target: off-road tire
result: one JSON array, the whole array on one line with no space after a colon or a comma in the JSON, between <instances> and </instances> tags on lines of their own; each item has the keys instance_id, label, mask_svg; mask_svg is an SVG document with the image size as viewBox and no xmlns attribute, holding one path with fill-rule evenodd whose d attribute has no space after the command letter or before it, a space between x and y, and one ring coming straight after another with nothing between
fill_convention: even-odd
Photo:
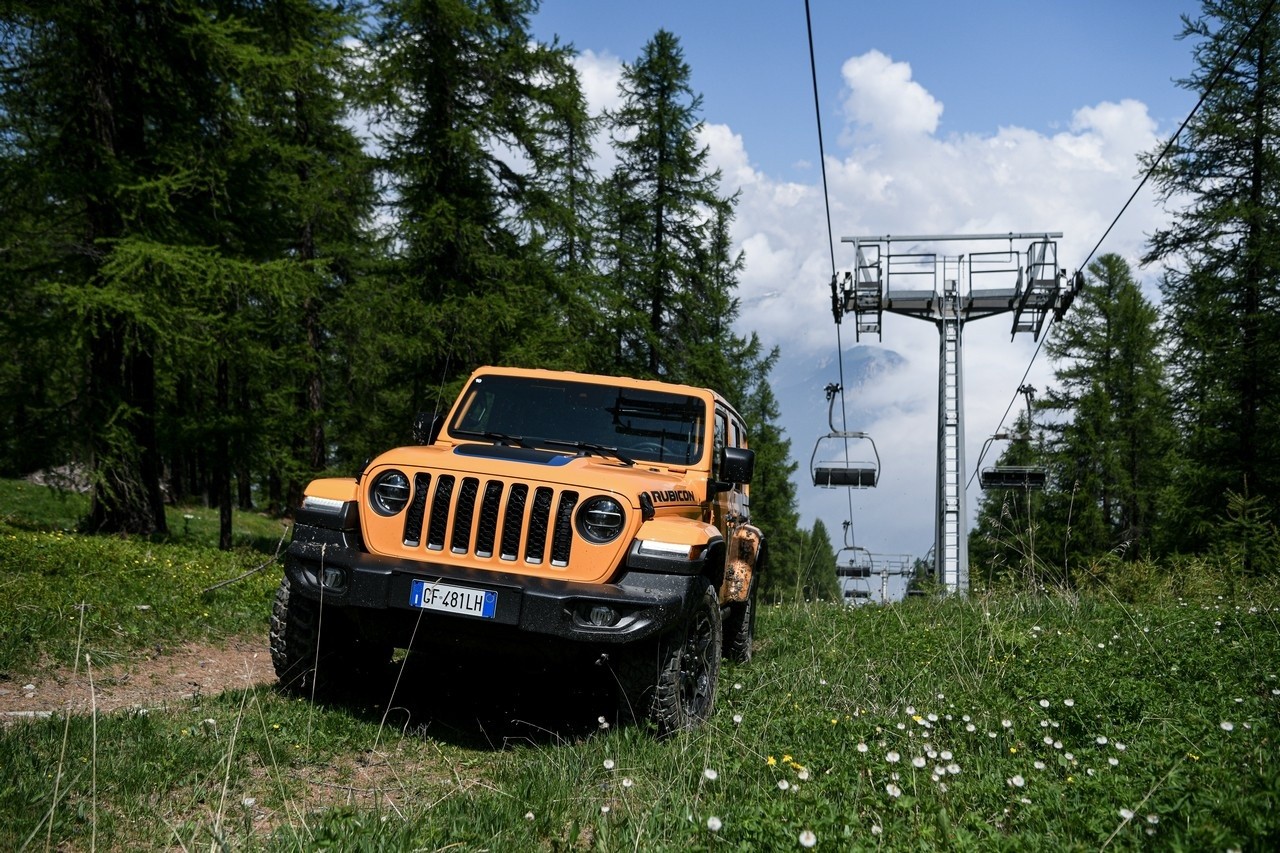
<instances>
[{"instance_id":1,"label":"off-road tire","mask_svg":"<svg viewBox=\"0 0 1280 853\"><path fill-rule=\"evenodd\" d=\"M270 621L269 641L273 666L282 689L299 695L326 694L348 690L359 685L380 667L384 667L390 657L391 647L389 643L363 637L340 611L331 607L322 610L320 603L297 594L286 574L277 592Z\"/></svg>"},{"instance_id":2,"label":"off-road tire","mask_svg":"<svg viewBox=\"0 0 1280 853\"><path fill-rule=\"evenodd\" d=\"M748 663L751 659L753 650L757 584L754 580L745 602L730 604L723 623L724 645L724 658L736 663Z\"/></svg>"},{"instance_id":3,"label":"off-road tire","mask_svg":"<svg viewBox=\"0 0 1280 853\"><path fill-rule=\"evenodd\" d=\"M665 635L656 643L646 643L615 656L614 673L619 683L623 718L653 723L659 736L694 728L709 718L713 711L723 645L721 612L715 587L708 583L700 592L683 624Z\"/></svg>"}]
</instances>

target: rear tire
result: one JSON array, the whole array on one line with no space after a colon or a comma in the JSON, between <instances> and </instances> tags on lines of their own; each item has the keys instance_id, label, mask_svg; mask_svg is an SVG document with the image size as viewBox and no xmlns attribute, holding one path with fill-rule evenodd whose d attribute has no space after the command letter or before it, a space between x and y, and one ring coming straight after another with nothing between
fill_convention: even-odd
<instances>
[{"instance_id":1,"label":"rear tire","mask_svg":"<svg viewBox=\"0 0 1280 853\"><path fill-rule=\"evenodd\" d=\"M730 604L724 623L724 654L727 659L736 663L748 663L751 659L753 650L757 584L753 581L751 589L745 602Z\"/></svg>"},{"instance_id":2,"label":"rear tire","mask_svg":"<svg viewBox=\"0 0 1280 853\"><path fill-rule=\"evenodd\" d=\"M614 673L619 681L625 717L652 722L660 736L695 728L710 717L714 707L723 642L721 610L715 588L709 583L703 588L684 623L658 640L656 646L651 642L622 654Z\"/></svg>"}]
</instances>

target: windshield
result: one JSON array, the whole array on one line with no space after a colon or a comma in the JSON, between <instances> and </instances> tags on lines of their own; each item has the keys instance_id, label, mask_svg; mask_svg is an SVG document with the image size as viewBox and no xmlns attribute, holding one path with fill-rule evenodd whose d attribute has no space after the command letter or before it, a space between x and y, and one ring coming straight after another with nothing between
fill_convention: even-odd
<instances>
[{"instance_id":1,"label":"windshield","mask_svg":"<svg viewBox=\"0 0 1280 853\"><path fill-rule=\"evenodd\" d=\"M619 451L631 460L690 466L702 457L706 403L697 396L553 379L496 375L486 375L473 379L447 431L453 438L477 438L521 446L557 449L569 445L587 453L608 449Z\"/></svg>"}]
</instances>

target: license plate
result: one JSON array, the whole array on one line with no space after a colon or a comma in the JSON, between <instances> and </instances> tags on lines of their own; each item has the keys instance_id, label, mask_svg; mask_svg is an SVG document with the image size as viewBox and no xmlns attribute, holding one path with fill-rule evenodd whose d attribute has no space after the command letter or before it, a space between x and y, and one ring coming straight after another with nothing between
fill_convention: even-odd
<instances>
[{"instance_id":1,"label":"license plate","mask_svg":"<svg viewBox=\"0 0 1280 853\"><path fill-rule=\"evenodd\" d=\"M497 593L493 591L462 587L415 579L412 583L410 604L414 607L490 619L494 617L496 611Z\"/></svg>"}]
</instances>

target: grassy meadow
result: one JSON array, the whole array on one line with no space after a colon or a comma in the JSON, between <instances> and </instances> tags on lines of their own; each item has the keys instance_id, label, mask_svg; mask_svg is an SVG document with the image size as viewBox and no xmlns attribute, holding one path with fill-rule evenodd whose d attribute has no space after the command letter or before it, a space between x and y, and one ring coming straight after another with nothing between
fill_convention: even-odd
<instances>
[{"instance_id":1,"label":"grassy meadow","mask_svg":"<svg viewBox=\"0 0 1280 853\"><path fill-rule=\"evenodd\" d=\"M1111 595L1105 585L1085 596L1004 589L951 600L914 599L895 606L848 609L827 602L771 606L760 612L755 660L744 666L724 665L716 712L708 726L660 741L638 727L616 725L605 672L534 671L486 658L420 660L412 655L357 697L312 704L259 683L156 708L3 719L0 734L0 850L454 850L1097 850L1101 849L1268 850L1280 848L1280 593L1275 584L1206 577L1175 595L1164 588L1138 603ZM217 552L215 512L176 509L168 542L88 538L73 533L79 499L8 481L0 485L0 688L14 690L90 662L126 662L140 649L244 637L263 642L279 568L270 564L281 526L271 519L237 515L237 552Z\"/></svg>"}]
</instances>

